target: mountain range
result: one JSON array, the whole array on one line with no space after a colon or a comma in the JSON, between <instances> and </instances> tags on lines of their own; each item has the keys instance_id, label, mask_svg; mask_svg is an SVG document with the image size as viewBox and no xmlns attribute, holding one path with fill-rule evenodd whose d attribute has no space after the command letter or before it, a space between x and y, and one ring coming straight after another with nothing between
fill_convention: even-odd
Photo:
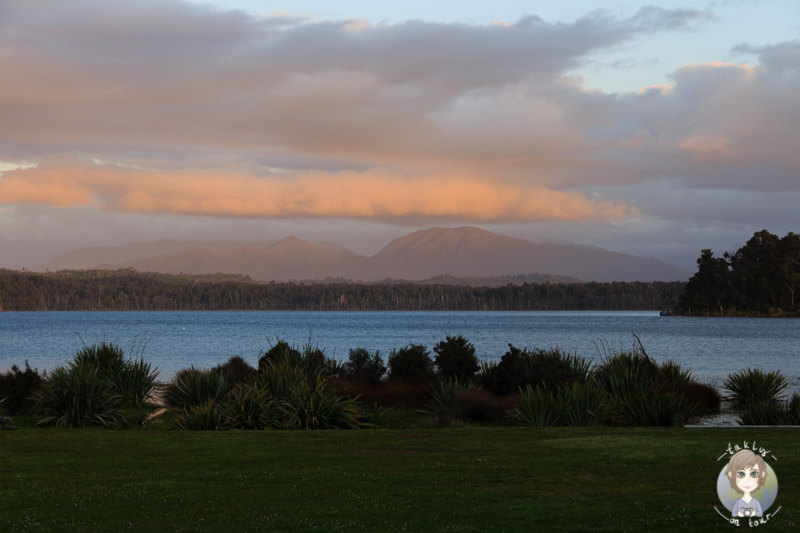
<instances>
[{"instance_id":1,"label":"mountain range","mask_svg":"<svg viewBox=\"0 0 800 533\"><path fill-rule=\"evenodd\" d=\"M598 248L568 244L538 244L472 227L448 228L437 227L418 231L394 240L373 256L361 255L330 243L312 243L291 236L271 244L242 246L229 243L201 244L178 241L165 241L79 249L57 258L45 266L50 270L106 268L132 268L136 270L178 274L213 274L218 273L246 275L258 281L319 280L337 278L367 282L391 279L415 281L432 279L466 278L481 279L537 274L536 279L554 281L681 281L690 278L691 272L659 260L618 253Z\"/></svg>"}]
</instances>

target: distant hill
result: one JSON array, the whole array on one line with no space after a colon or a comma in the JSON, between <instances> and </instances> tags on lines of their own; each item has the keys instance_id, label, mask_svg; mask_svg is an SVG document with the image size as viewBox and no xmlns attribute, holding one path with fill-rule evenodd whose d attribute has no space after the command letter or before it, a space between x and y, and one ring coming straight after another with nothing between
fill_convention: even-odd
<instances>
[{"instance_id":1,"label":"distant hill","mask_svg":"<svg viewBox=\"0 0 800 533\"><path fill-rule=\"evenodd\" d=\"M686 280L691 275L690 271L656 260L618 253L597 248L563 244L537 244L471 227L456 228L435 228L419 231L393 241L372 258L373 264L384 276L411 280L424 278L439 274L448 274L458 277L491 277L529 273L543 273L588 281L673 281Z\"/></svg>"},{"instance_id":2,"label":"distant hill","mask_svg":"<svg viewBox=\"0 0 800 533\"><path fill-rule=\"evenodd\" d=\"M220 273L246 275L258 281L317 280L336 278L368 282L390 279L420 281L442 276L457 278L500 278L537 274L551 282L555 280L612 281L685 281L692 275L689 271L657 260L622 254L592 247L563 244L537 244L472 227L434 228L418 231L392 241L374 256L368 257L329 243L315 244L293 237L288 237L269 246L225 247L188 247L166 253L158 253L157 242L151 247L109 247L105 256L101 248L85 250L86 260L76 266L76 257L80 252L68 254L51 263L62 268L94 268L99 266L178 274L211 274Z\"/></svg>"},{"instance_id":3,"label":"distant hill","mask_svg":"<svg viewBox=\"0 0 800 533\"><path fill-rule=\"evenodd\" d=\"M164 239L148 243L130 243L125 245L88 247L78 249L61 256L47 263L45 268L52 270L92 269L102 266L114 266L124 264L145 257L153 257L184 250L188 250L199 247L200 243Z\"/></svg>"}]
</instances>

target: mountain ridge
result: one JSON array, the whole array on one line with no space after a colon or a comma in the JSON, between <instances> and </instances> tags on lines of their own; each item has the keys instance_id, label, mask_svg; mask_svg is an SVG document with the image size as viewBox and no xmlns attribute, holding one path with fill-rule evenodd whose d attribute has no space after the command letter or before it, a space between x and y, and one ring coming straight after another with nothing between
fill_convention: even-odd
<instances>
[{"instance_id":1,"label":"mountain ridge","mask_svg":"<svg viewBox=\"0 0 800 533\"><path fill-rule=\"evenodd\" d=\"M236 274L247 275L258 281L315 280L329 278L351 279L355 281L374 282L383 279L399 279L418 281L443 276L458 278L491 278L536 274L588 281L685 281L692 275L689 271L662 261L584 246L559 244L539 244L473 227L466 226L457 228L436 227L417 231L393 240L372 256L361 255L330 243L312 243L293 236L286 237L270 245L245 245L237 247L197 247L115 263L104 262L84 267L89 268L101 266L178 274ZM63 268L58 258L50 263L50 269ZM61 257L76 257L80 249ZM91 256L96 258L96 246Z\"/></svg>"}]
</instances>

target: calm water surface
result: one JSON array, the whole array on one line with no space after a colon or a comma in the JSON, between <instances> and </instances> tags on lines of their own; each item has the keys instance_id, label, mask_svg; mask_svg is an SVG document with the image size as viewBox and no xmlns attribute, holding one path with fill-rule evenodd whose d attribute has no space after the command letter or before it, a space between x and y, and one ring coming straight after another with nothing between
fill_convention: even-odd
<instances>
[{"instance_id":1,"label":"calm water surface","mask_svg":"<svg viewBox=\"0 0 800 533\"><path fill-rule=\"evenodd\" d=\"M557 347L599 361L606 353L633 347L633 332L640 337L649 355L660 362L672 358L704 381L718 385L732 371L750 367L782 371L797 389L800 379L800 319L660 317L657 312L31 312L0 312L0 371L28 360L32 367L47 371L66 363L82 345L104 341L117 343L128 353L140 354L160 370L160 379L168 379L178 370L193 365L200 368L212 367L238 354L255 366L259 355L279 339L301 346L309 341L325 350L327 356L346 361L349 349L361 347L380 351L385 360L391 350L413 343L426 345L430 349L447 335L463 335L475 345L480 359L500 359L510 342L519 347L542 348Z\"/></svg>"}]
</instances>

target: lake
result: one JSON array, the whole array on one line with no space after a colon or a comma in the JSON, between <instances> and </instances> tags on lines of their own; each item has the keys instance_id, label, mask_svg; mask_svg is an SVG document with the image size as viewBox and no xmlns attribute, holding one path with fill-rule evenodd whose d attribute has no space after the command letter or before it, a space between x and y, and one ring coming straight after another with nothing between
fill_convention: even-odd
<instances>
[{"instance_id":1,"label":"lake","mask_svg":"<svg viewBox=\"0 0 800 533\"><path fill-rule=\"evenodd\" d=\"M751 367L782 371L796 390L800 384L800 319L662 317L656 312L277 312L0 312L0 371L28 360L33 368L46 371L67 363L81 346L103 341L116 343L130 354L141 355L160 370L160 380L168 380L176 371L191 366L208 369L238 354L255 366L260 354L281 339L300 347L310 341L323 349L329 357L346 361L349 349L361 347L381 353L385 361L392 349L415 343L431 348L447 335L462 335L475 344L478 358L499 361L510 343L522 348L558 348L599 361L605 354L633 348L633 333L639 336L648 354L660 363L672 358L703 381L719 386L730 372Z\"/></svg>"}]
</instances>

